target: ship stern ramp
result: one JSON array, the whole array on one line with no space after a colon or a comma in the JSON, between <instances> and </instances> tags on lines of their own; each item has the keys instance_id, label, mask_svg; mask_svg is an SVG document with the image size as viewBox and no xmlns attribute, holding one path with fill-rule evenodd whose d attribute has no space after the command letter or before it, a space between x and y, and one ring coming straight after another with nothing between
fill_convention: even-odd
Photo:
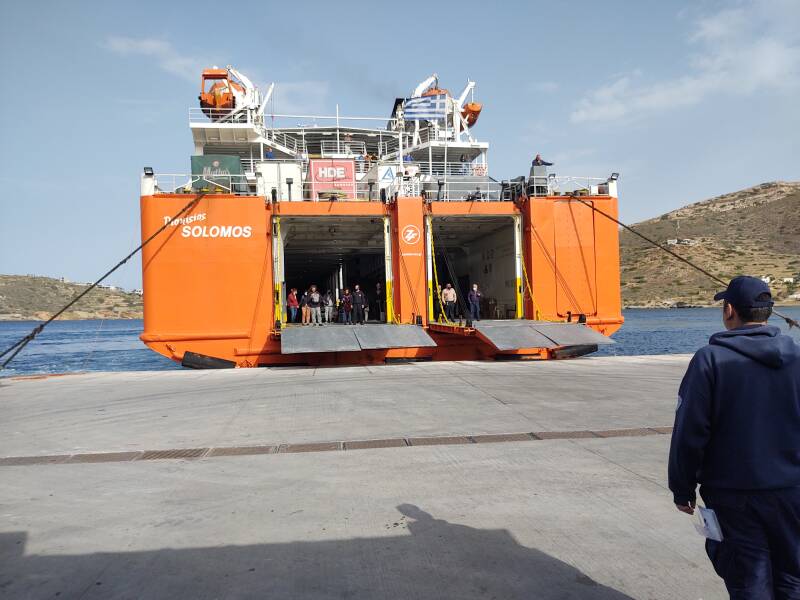
<instances>
[{"instance_id":1,"label":"ship stern ramp","mask_svg":"<svg viewBox=\"0 0 800 600\"><path fill-rule=\"evenodd\" d=\"M289 326L281 332L281 354L319 353L324 352L340 352L405 348L435 347L436 343L421 326L413 325L376 324L362 325L296 326Z\"/></svg>"},{"instance_id":2,"label":"ship stern ramp","mask_svg":"<svg viewBox=\"0 0 800 600\"><path fill-rule=\"evenodd\" d=\"M596 346L615 343L615 341L580 323L553 322L516 319L511 320L483 320L474 322L472 326L475 330L477 336L500 352L531 348L558 349L556 348Z\"/></svg>"}]
</instances>

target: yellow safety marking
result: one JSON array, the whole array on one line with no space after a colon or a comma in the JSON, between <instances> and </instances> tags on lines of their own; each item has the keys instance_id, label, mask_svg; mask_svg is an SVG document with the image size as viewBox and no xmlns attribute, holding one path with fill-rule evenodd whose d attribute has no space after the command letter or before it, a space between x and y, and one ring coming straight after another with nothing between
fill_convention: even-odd
<instances>
[{"instance_id":1,"label":"yellow safety marking","mask_svg":"<svg viewBox=\"0 0 800 600\"><path fill-rule=\"evenodd\" d=\"M433 282L429 280L427 284L428 290L428 311L429 319L433 320L434 313L433 286Z\"/></svg>"},{"instance_id":2,"label":"yellow safety marking","mask_svg":"<svg viewBox=\"0 0 800 600\"><path fill-rule=\"evenodd\" d=\"M393 295L392 280L387 279L385 285L386 303L387 319L387 323L395 323L396 321L395 312L393 304Z\"/></svg>"},{"instance_id":3,"label":"yellow safety marking","mask_svg":"<svg viewBox=\"0 0 800 600\"><path fill-rule=\"evenodd\" d=\"M444 319L445 323L454 325L456 324L448 319L445 312L441 296L440 287L436 265L434 244L433 239L433 232L431 228L431 234L430 238L432 262L435 283L437 292L436 296L439 302L440 312L439 320Z\"/></svg>"},{"instance_id":4,"label":"yellow safety marking","mask_svg":"<svg viewBox=\"0 0 800 600\"><path fill-rule=\"evenodd\" d=\"M428 295L428 317L430 321L434 321L434 304L433 295L434 291L433 287L434 283L430 280L427 265L427 260L430 260L431 264L435 264L435 257L432 253L432 238L433 234L432 229L432 221L430 216L426 216L426 240L430 254L426 259L426 276Z\"/></svg>"},{"instance_id":5,"label":"yellow safety marking","mask_svg":"<svg viewBox=\"0 0 800 600\"><path fill-rule=\"evenodd\" d=\"M389 217L383 217L384 235L384 247L385 291L386 307L387 323L392 323L399 324L398 317L394 307L393 291L393 266L394 264L392 250L391 227L391 221Z\"/></svg>"},{"instance_id":6,"label":"yellow safety marking","mask_svg":"<svg viewBox=\"0 0 800 600\"><path fill-rule=\"evenodd\" d=\"M282 280L283 274L280 268L281 262L281 257L282 241L280 229L280 217L273 217L275 225L273 233L273 239L276 250L273 266L273 272L275 295L275 314L280 317L281 323L285 324L287 317L286 310L282 301Z\"/></svg>"}]
</instances>

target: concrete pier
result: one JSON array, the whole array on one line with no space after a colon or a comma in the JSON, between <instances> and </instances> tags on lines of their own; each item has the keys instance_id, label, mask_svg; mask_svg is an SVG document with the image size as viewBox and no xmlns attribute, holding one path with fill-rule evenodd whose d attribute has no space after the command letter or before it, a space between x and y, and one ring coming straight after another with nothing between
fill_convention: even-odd
<instances>
[{"instance_id":1,"label":"concrete pier","mask_svg":"<svg viewBox=\"0 0 800 600\"><path fill-rule=\"evenodd\" d=\"M701 598L705 600L728 597L707 560L690 518L675 511L666 484L666 458L678 384L689 356L583 358L571 361L436 363L326 369L296 368L154 373L96 373L45 378L0 380L0 597L5 598L545 598Z\"/></svg>"}]
</instances>

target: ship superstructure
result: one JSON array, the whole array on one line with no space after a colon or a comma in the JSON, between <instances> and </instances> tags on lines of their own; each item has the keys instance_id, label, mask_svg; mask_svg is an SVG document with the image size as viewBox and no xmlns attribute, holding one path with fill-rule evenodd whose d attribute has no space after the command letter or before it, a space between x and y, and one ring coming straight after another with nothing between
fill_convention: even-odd
<instances>
[{"instance_id":1,"label":"ship superstructure","mask_svg":"<svg viewBox=\"0 0 800 600\"><path fill-rule=\"evenodd\" d=\"M193 198L199 198L192 208L145 248L143 258L145 322L142 340L155 350L189 366L234 366L372 363L395 359L548 358L579 355L594 349L621 325L617 227L596 215L592 206L616 216L616 178L560 178L538 165L517 179L498 181L489 176L488 144L472 133L484 106L474 100L475 83L470 80L457 96L440 87L437 75L428 76L406 97L395 100L388 117L349 117L336 115L290 115L269 111L274 84L263 94L242 74L231 67L203 71L198 108L189 109L194 148L190 174L170 175L146 169L142 179L142 235L145 240ZM369 298L370 315L365 326L331 325L319 328L288 322L287 293L293 288L304 290L313 283L340 301L344 290L358 283ZM473 283L480 284L482 321L471 318L465 300ZM446 317L440 289L450 283L458 294L457 316Z\"/></svg>"}]
</instances>

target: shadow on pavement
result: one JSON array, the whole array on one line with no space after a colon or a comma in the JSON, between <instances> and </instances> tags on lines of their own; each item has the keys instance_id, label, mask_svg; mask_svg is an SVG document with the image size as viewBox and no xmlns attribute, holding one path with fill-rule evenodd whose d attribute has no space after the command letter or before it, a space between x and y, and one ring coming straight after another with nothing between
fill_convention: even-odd
<instances>
[{"instance_id":1,"label":"shadow on pavement","mask_svg":"<svg viewBox=\"0 0 800 600\"><path fill-rule=\"evenodd\" d=\"M26 532L0 533L0 598L254 598L441 599L546 599L621 600L631 597L599 584L577 569L538 550L521 546L507 530L484 530L436 519L413 505L404 504L397 507L402 516L386 527L393 533L380 537L301 542L85 554L25 555Z\"/></svg>"}]
</instances>

